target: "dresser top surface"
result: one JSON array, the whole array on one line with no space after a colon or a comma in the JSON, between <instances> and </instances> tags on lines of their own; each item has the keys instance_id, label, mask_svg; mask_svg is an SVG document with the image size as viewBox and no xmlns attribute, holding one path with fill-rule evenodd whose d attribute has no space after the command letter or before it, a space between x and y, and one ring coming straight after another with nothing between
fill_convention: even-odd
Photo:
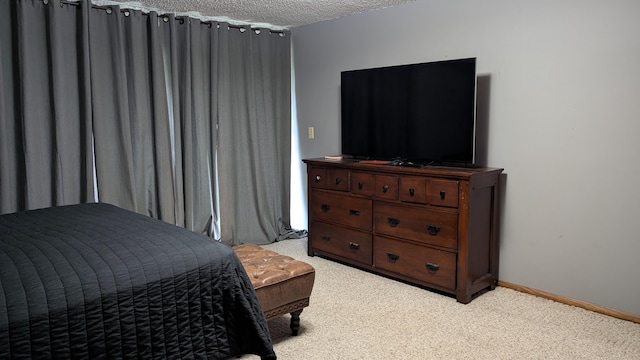
<instances>
[{"instance_id":1,"label":"dresser top surface","mask_svg":"<svg viewBox=\"0 0 640 360\"><path fill-rule=\"evenodd\" d=\"M462 167L440 166L433 166L429 165L423 166L404 166L392 165L387 162L374 160L343 159L337 160L321 158L303 159L307 165L314 166L324 166L350 169L355 170L385 172L396 174L418 175L441 176L467 178L475 176L497 175L503 172L503 168L477 167Z\"/></svg>"}]
</instances>

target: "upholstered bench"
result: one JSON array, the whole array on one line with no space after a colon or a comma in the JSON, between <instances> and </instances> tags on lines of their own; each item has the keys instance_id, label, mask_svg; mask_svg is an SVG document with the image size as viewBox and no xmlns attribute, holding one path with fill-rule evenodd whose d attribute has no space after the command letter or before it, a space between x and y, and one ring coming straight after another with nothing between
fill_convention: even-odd
<instances>
[{"instance_id":1,"label":"upholstered bench","mask_svg":"<svg viewBox=\"0 0 640 360\"><path fill-rule=\"evenodd\" d=\"M290 327L293 335L297 335L300 327L300 315L304 307L308 306L315 278L315 269L309 264L261 247L257 245L247 244L233 247L243 265L253 285L265 316L267 320L287 313L291 315Z\"/></svg>"}]
</instances>

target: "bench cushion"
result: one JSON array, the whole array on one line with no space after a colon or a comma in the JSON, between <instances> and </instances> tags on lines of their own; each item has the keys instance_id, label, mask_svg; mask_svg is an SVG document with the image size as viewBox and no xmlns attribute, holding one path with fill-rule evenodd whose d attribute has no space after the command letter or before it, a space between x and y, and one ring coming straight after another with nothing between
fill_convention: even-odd
<instances>
[{"instance_id":1,"label":"bench cushion","mask_svg":"<svg viewBox=\"0 0 640 360\"><path fill-rule=\"evenodd\" d=\"M252 244L236 245L234 250L238 256L256 291L257 296L267 319L280 315L298 310L308 305L315 278L315 270L311 265L288 256Z\"/></svg>"}]
</instances>

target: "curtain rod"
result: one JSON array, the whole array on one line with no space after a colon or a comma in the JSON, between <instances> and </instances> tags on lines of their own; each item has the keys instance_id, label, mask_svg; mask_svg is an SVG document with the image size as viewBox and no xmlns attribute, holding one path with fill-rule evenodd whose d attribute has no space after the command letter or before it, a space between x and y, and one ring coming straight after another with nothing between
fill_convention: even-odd
<instances>
[{"instance_id":1,"label":"curtain rod","mask_svg":"<svg viewBox=\"0 0 640 360\"><path fill-rule=\"evenodd\" d=\"M227 24L228 28L238 29L241 32L245 32L247 28L251 29L255 34L260 34L261 30L264 29L268 30L270 33L285 36L287 32L286 30L279 30L256 26L249 24L239 25L241 24L233 24L222 21L214 20L206 20L198 19L194 17L186 15L176 15L175 18L183 23L185 18L200 20L201 24L210 26L211 28L215 22L218 29L220 28L220 24L223 23ZM150 9L146 11L142 9L136 9L122 8L120 4L115 4L95 5L90 2L93 9L103 9L110 14L112 10L111 10L110 6L116 6L120 7L120 12L124 13L127 17L130 10L140 10L143 15L148 15L150 11L155 11ZM80 6L80 0L60 0L61 5ZM160 17L168 19L166 16L168 14L166 13L159 14ZM51 2L48 0L42 0L45 5L47 5Z\"/></svg>"},{"instance_id":2,"label":"curtain rod","mask_svg":"<svg viewBox=\"0 0 640 360\"><path fill-rule=\"evenodd\" d=\"M279 26L267 23L251 23L243 21L231 19L223 16L207 16L203 15L198 12L183 12L181 13L165 11L161 9L148 7L144 6L137 2L117 2L110 0L86 0L97 6L119 6L121 9L126 8L132 10L139 10L146 13L154 11L160 15L174 14L177 17L187 17L200 20L206 22L215 22L226 23L235 26L244 26L253 29L268 29L272 32L277 33L286 33L290 29L287 27ZM82 0L61 0L63 1L76 2Z\"/></svg>"}]
</instances>

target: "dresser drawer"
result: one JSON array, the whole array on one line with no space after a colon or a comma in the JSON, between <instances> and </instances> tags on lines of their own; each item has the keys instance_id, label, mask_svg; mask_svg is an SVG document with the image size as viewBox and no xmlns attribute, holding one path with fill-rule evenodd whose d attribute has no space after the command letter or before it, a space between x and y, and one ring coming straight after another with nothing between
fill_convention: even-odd
<instances>
[{"instance_id":1,"label":"dresser drawer","mask_svg":"<svg viewBox=\"0 0 640 360\"><path fill-rule=\"evenodd\" d=\"M423 204L427 204L427 179L418 177L401 177L399 180L399 199L404 202L409 202Z\"/></svg>"},{"instance_id":2,"label":"dresser drawer","mask_svg":"<svg viewBox=\"0 0 640 360\"><path fill-rule=\"evenodd\" d=\"M456 284L456 257L455 253L444 251L396 240L376 236L374 239L375 248L373 262L375 267L390 271L452 290L455 290Z\"/></svg>"},{"instance_id":3,"label":"dresser drawer","mask_svg":"<svg viewBox=\"0 0 640 360\"><path fill-rule=\"evenodd\" d=\"M350 183L351 192L359 195L370 196L374 195L375 185L375 177L372 173L352 172L350 178Z\"/></svg>"},{"instance_id":4,"label":"dresser drawer","mask_svg":"<svg viewBox=\"0 0 640 360\"><path fill-rule=\"evenodd\" d=\"M318 222L312 222L310 228L309 237L310 246L317 250L323 251L359 262L368 265L372 265L372 243L371 234L349 229L342 228L327 224Z\"/></svg>"},{"instance_id":5,"label":"dresser drawer","mask_svg":"<svg viewBox=\"0 0 640 360\"><path fill-rule=\"evenodd\" d=\"M311 167L308 172L309 180L309 184L311 188L315 188L324 189L327 187L327 169L318 167Z\"/></svg>"},{"instance_id":6,"label":"dresser drawer","mask_svg":"<svg viewBox=\"0 0 640 360\"><path fill-rule=\"evenodd\" d=\"M390 175L375 175L375 197L383 199L396 200L398 197L398 177Z\"/></svg>"},{"instance_id":7,"label":"dresser drawer","mask_svg":"<svg viewBox=\"0 0 640 360\"><path fill-rule=\"evenodd\" d=\"M345 191L349 191L349 170L345 169L327 169L327 188L332 190Z\"/></svg>"},{"instance_id":8,"label":"dresser drawer","mask_svg":"<svg viewBox=\"0 0 640 360\"><path fill-rule=\"evenodd\" d=\"M323 191L311 191L310 208L310 215L312 220L320 220L358 228L369 231L372 229L372 201L368 199L352 197L348 195L345 195Z\"/></svg>"},{"instance_id":9,"label":"dresser drawer","mask_svg":"<svg viewBox=\"0 0 640 360\"><path fill-rule=\"evenodd\" d=\"M374 228L376 233L384 234L413 240L428 244L448 247L453 249L457 248L457 213L405 205L400 205L382 202L377 202L374 211Z\"/></svg>"},{"instance_id":10,"label":"dresser drawer","mask_svg":"<svg viewBox=\"0 0 640 360\"><path fill-rule=\"evenodd\" d=\"M430 179L428 184L427 197L427 202L432 205L452 207L458 207L458 181L454 180Z\"/></svg>"}]
</instances>

